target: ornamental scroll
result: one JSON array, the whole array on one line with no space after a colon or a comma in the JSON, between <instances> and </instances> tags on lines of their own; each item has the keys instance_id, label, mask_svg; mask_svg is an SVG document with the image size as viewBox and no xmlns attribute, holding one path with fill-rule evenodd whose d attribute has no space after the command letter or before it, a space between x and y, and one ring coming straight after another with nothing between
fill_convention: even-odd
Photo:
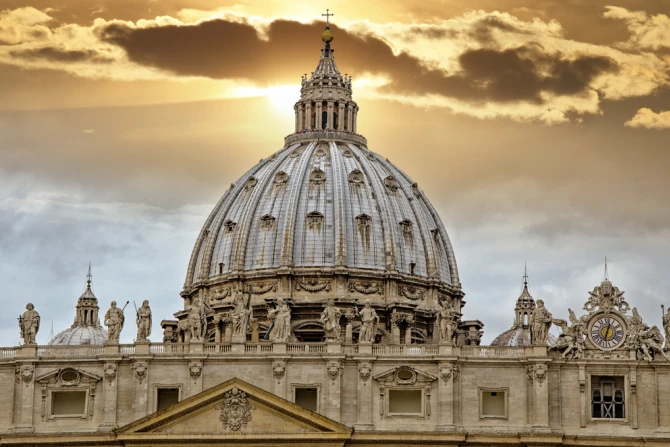
<instances>
[{"instance_id":1,"label":"ornamental scroll","mask_svg":"<svg viewBox=\"0 0 670 447\"><path fill-rule=\"evenodd\" d=\"M420 299L423 300L425 296L425 291L421 289L411 286L405 286L399 285L399 293L407 298L412 300L416 300Z\"/></svg>"},{"instance_id":2,"label":"ornamental scroll","mask_svg":"<svg viewBox=\"0 0 670 447\"><path fill-rule=\"evenodd\" d=\"M349 282L349 288L350 292L358 292L364 294L372 294L376 293L381 295L384 292L383 283L369 282L365 282Z\"/></svg>"},{"instance_id":3,"label":"ornamental scroll","mask_svg":"<svg viewBox=\"0 0 670 447\"><path fill-rule=\"evenodd\" d=\"M296 287L295 285L296 290L304 290L312 293L316 293L324 290L329 291L331 290L331 285L330 281L326 281L320 282L317 280L309 280L304 282L296 281Z\"/></svg>"}]
</instances>

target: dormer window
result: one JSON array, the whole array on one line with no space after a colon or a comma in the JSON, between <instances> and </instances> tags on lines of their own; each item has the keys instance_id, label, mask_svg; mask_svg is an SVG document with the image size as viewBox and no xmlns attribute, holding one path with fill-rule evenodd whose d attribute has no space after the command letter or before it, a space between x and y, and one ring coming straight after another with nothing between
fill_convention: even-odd
<instances>
[{"instance_id":1,"label":"dormer window","mask_svg":"<svg viewBox=\"0 0 670 447\"><path fill-rule=\"evenodd\" d=\"M236 224L236 223L230 220L229 220L224 223L225 233L231 233L235 230Z\"/></svg>"},{"instance_id":2,"label":"dormer window","mask_svg":"<svg viewBox=\"0 0 670 447\"><path fill-rule=\"evenodd\" d=\"M399 186L399 185L396 179L392 176L389 176L384 179L384 183L388 190L393 194L398 190Z\"/></svg>"},{"instance_id":3,"label":"dormer window","mask_svg":"<svg viewBox=\"0 0 670 447\"><path fill-rule=\"evenodd\" d=\"M412 232L412 222L408 220L405 219L399 223L402 230L404 234L411 234Z\"/></svg>"},{"instance_id":4,"label":"dormer window","mask_svg":"<svg viewBox=\"0 0 670 447\"><path fill-rule=\"evenodd\" d=\"M369 227L371 222L371 217L365 214L363 214L356 217L357 222L360 227Z\"/></svg>"},{"instance_id":5,"label":"dormer window","mask_svg":"<svg viewBox=\"0 0 670 447\"><path fill-rule=\"evenodd\" d=\"M358 170L355 170L350 173L348 177L348 181L353 185L355 186L359 186L363 184L364 182L364 178L362 173Z\"/></svg>"},{"instance_id":6,"label":"dormer window","mask_svg":"<svg viewBox=\"0 0 670 447\"><path fill-rule=\"evenodd\" d=\"M245 190L249 190L253 188L257 185L257 181L256 178L252 177L250 177L245 184Z\"/></svg>"},{"instance_id":7,"label":"dormer window","mask_svg":"<svg viewBox=\"0 0 670 447\"><path fill-rule=\"evenodd\" d=\"M268 214L267 214L262 217L261 218L261 225L260 225L262 230L268 230L272 229L274 225L275 219L274 217Z\"/></svg>"},{"instance_id":8,"label":"dormer window","mask_svg":"<svg viewBox=\"0 0 670 447\"><path fill-rule=\"evenodd\" d=\"M315 211L313 212L308 213L307 218L307 225L310 230L320 230L323 220L323 214Z\"/></svg>"},{"instance_id":9,"label":"dormer window","mask_svg":"<svg viewBox=\"0 0 670 447\"><path fill-rule=\"evenodd\" d=\"M316 185L320 185L324 183L326 179L325 173L322 170L318 169L313 171L310 175L310 183Z\"/></svg>"}]
</instances>

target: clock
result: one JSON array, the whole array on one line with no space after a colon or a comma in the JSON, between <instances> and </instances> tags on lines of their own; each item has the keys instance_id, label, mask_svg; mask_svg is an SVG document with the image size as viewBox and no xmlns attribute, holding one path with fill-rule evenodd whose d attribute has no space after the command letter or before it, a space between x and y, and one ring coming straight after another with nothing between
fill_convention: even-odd
<instances>
[{"instance_id":1,"label":"clock","mask_svg":"<svg viewBox=\"0 0 670 447\"><path fill-rule=\"evenodd\" d=\"M621 318L613 314L601 314L593 319L590 323L588 329L588 337L595 346L605 350L612 350L621 346L625 340L626 336L626 331L625 324Z\"/></svg>"}]
</instances>

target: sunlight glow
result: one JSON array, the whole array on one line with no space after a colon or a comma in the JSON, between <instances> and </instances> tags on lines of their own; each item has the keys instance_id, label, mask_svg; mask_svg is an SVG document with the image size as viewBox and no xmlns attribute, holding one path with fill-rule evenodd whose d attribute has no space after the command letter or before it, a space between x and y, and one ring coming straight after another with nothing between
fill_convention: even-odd
<instances>
[{"instance_id":1,"label":"sunlight glow","mask_svg":"<svg viewBox=\"0 0 670 447\"><path fill-rule=\"evenodd\" d=\"M263 96L267 97L270 102L278 111L287 115L294 115L293 106L300 96L300 85L278 85L265 88L251 87L240 87L235 90L234 97L258 97Z\"/></svg>"}]
</instances>

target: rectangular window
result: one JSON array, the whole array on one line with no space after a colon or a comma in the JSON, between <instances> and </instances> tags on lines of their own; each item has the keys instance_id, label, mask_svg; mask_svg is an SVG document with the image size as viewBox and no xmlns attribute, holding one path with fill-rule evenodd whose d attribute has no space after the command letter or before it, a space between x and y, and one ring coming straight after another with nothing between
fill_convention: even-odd
<instances>
[{"instance_id":1,"label":"rectangular window","mask_svg":"<svg viewBox=\"0 0 670 447\"><path fill-rule=\"evenodd\" d=\"M156 411L160 411L165 409L179 402L179 388L157 388L157 400Z\"/></svg>"},{"instance_id":2,"label":"rectangular window","mask_svg":"<svg viewBox=\"0 0 670 447\"><path fill-rule=\"evenodd\" d=\"M295 388L295 403L300 406L310 411L317 412L318 406L318 389L314 387L306 388Z\"/></svg>"},{"instance_id":3,"label":"rectangular window","mask_svg":"<svg viewBox=\"0 0 670 447\"><path fill-rule=\"evenodd\" d=\"M86 391L69 391L65 392L52 392L51 397L51 414L54 416L84 416L86 413Z\"/></svg>"},{"instance_id":4,"label":"rectangular window","mask_svg":"<svg viewBox=\"0 0 670 447\"><path fill-rule=\"evenodd\" d=\"M389 408L388 410L389 414L413 414L418 415L422 414L422 390L418 389L389 389L388 396L389 401L388 404Z\"/></svg>"},{"instance_id":5,"label":"rectangular window","mask_svg":"<svg viewBox=\"0 0 670 447\"><path fill-rule=\"evenodd\" d=\"M507 391L502 389L498 389L494 390L480 390L480 418L507 418Z\"/></svg>"},{"instance_id":6,"label":"rectangular window","mask_svg":"<svg viewBox=\"0 0 670 447\"><path fill-rule=\"evenodd\" d=\"M625 381L623 376L591 376L591 392L592 418L597 419L625 419L625 396L624 389Z\"/></svg>"}]
</instances>

